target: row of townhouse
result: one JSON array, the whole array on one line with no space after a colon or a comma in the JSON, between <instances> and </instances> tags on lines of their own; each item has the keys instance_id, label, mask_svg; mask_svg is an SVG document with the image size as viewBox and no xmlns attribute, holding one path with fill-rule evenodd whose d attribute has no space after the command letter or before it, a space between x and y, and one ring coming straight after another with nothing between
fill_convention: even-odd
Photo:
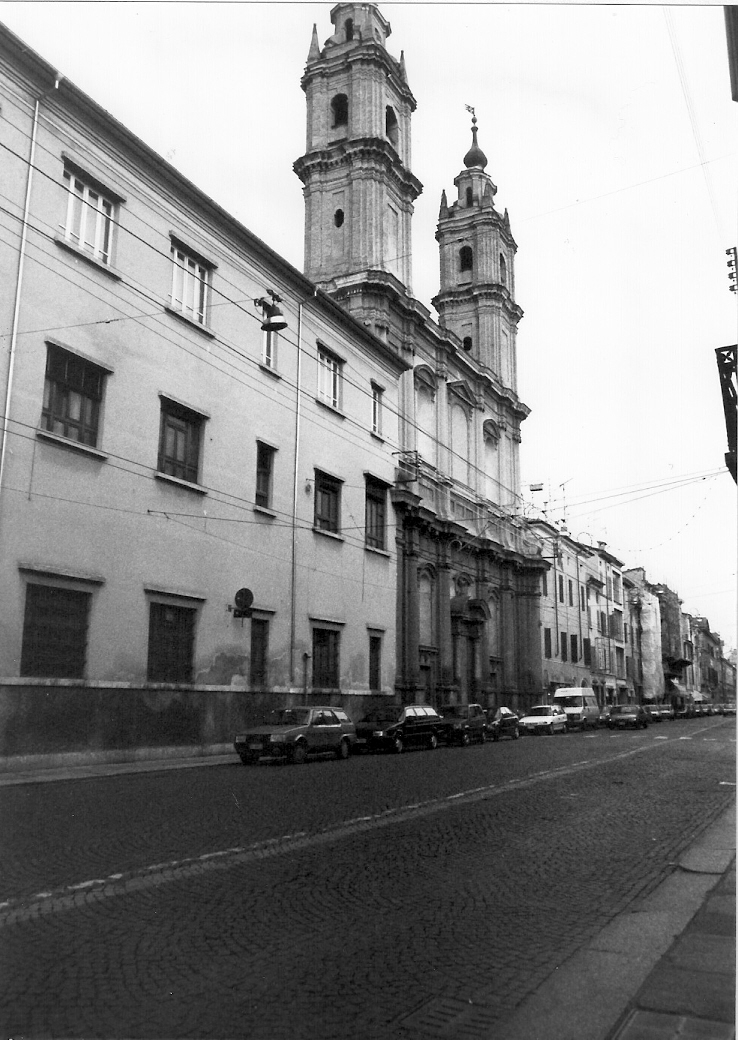
<instances>
[{"instance_id":1,"label":"row of townhouse","mask_svg":"<svg viewBox=\"0 0 738 1040\"><path fill-rule=\"evenodd\" d=\"M643 568L626 569L625 564L608 551L603 541L591 546L570 536L566 529L541 519L527 521L539 540L549 569L542 579L540 616L543 692L548 696L562 686L592 687L601 705L631 701L678 701L735 702L736 667L723 656L723 644L718 633L711 632L708 619L684 613L678 595L665 584L650 584Z\"/></svg>"}]
</instances>

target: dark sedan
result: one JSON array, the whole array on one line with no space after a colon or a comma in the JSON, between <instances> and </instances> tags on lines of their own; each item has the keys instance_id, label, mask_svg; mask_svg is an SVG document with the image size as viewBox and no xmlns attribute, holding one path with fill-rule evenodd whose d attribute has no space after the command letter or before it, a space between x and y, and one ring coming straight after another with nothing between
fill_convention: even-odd
<instances>
[{"instance_id":1,"label":"dark sedan","mask_svg":"<svg viewBox=\"0 0 738 1040\"><path fill-rule=\"evenodd\" d=\"M494 711L490 710L488 713L488 732L494 741L498 741L502 737L508 737L517 740L520 735L519 718L517 714L506 707L501 707Z\"/></svg>"},{"instance_id":2,"label":"dark sedan","mask_svg":"<svg viewBox=\"0 0 738 1040\"><path fill-rule=\"evenodd\" d=\"M426 705L390 706L374 709L356 724L357 747L372 750L382 750L400 753L407 747L418 746L434 749L438 746L439 733L443 726L443 719L434 709Z\"/></svg>"},{"instance_id":3,"label":"dark sedan","mask_svg":"<svg viewBox=\"0 0 738 1040\"><path fill-rule=\"evenodd\" d=\"M642 705L634 704L621 704L617 705L613 705L610 710L610 716L607 724L610 729L641 728L646 729L649 723L649 716Z\"/></svg>"}]
</instances>

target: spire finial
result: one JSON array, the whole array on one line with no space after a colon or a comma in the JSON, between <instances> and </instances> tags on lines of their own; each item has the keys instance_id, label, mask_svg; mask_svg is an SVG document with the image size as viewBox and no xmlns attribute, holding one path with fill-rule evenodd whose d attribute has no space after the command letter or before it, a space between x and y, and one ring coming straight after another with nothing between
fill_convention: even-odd
<instances>
[{"instance_id":1,"label":"spire finial","mask_svg":"<svg viewBox=\"0 0 738 1040\"><path fill-rule=\"evenodd\" d=\"M320 49L316 23L313 27L311 42L307 61L309 63L320 58Z\"/></svg>"},{"instance_id":2,"label":"spire finial","mask_svg":"<svg viewBox=\"0 0 738 1040\"><path fill-rule=\"evenodd\" d=\"M474 106L465 105L466 110L472 114L472 132L473 140L471 149L467 153L464 158L464 164L467 168L476 167L485 168L487 164L487 158L477 143L477 121Z\"/></svg>"}]
</instances>

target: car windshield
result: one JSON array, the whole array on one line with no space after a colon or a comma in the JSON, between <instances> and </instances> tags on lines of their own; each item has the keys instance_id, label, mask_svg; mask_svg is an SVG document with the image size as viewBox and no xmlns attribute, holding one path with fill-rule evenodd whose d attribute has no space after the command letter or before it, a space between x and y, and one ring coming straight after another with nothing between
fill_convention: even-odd
<instances>
[{"instance_id":1,"label":"car windshield","mask_svg":"<svg viewBox=\"0 0 738 1040\"><path fill-rule=\"evenodd\" d=\"M610 711L611 714L630 714L634 713L638 710L635 706L623 705L616 705L611 708Z\"/></svg>"},{"instance_id":2,"label":"car windshield","mask_svg":"<svg viewBox=\"0 0 738 1040\"><path fill-rule=\"evenodd\" d=\"M277 725L282 726L293 725L298 726L307 725L309 718L310 708L288 708L275 710L270 713L268 720L268 725Z\"/></svg>"},{"instance_id":3,"label":"car windshield","mask_svg":"<svg viewBox=\"0 0 738 1040\"><path fill-rule=\"evenodd\" d=\"M549 715L553 713L551 706L538 706L530 709L529 714L531 716L545 716Z\"/></svg>"},{"instance_id":4,"label":"car windshield","mask_svg":"<svg viewBox=\"0 0 738 1040\"><path fill-rule=\"evenodd\" d=\"M393 723L399 720L402 711L402 707L393 707L389 706L369 713L361 720L361 722L375 725L380 724Z\"/></svg>"},{"instance_id":5,"label":"car windshield","mask_svg":"<svg viewBox=\"0 0 738 1040\"><path fill-rule=\"evenodd\" d=\"M460 717L458 718L466 717L468 713L468 708L463 705L441 705L438 710L439 714L445 717Z\"/></svg>"},{"instance_id":6,"label":"car windshield","mask_svg":"<svg viewBox=\"0 0 738 1040\"><path fill-rule=\"evenodd\" d=\"M582 695L568 695L566 696L556 697L556 703L563 707L571 707L582 708Z\"/></svg>"}]
</instances>

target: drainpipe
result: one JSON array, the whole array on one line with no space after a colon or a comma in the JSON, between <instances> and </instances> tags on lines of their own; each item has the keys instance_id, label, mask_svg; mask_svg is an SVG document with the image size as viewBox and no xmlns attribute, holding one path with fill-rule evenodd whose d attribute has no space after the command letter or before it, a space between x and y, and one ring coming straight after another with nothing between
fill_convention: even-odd
<instances>
[{"instance_id":1,"label":"drainpipe","mask_svg":"<svg viewBox=\"0 0 738 1040\"><path fill-rule=\"evenodd\" d=\"M58 89L63 77L57 73L53 89L40 94L35 100L26 190L22 226L16 290L12 323L2 434L2 445L0 449L0 493L4 474L9 426L9 417L20 312L20 307L28 230L30 203L39 116L40 102L49 94Z\"/></svg>"},{"instance_id":2,"label":"drainpipe","mask_svg":"<svg viewBox=\"0 0 738 1040\"><path fill-rule=\"evenodd\" d=\"M294 436L293 502L292 511L291 552L290 621L290 687L294 687L295 679L296 625L296 574L297 570L296 549L298 484L299 474L299 444L301 409L301 374L302 352L302 323L303 305L301 301L298 306L297 349L296 400Z\"/></svg>"}]
</instances>

